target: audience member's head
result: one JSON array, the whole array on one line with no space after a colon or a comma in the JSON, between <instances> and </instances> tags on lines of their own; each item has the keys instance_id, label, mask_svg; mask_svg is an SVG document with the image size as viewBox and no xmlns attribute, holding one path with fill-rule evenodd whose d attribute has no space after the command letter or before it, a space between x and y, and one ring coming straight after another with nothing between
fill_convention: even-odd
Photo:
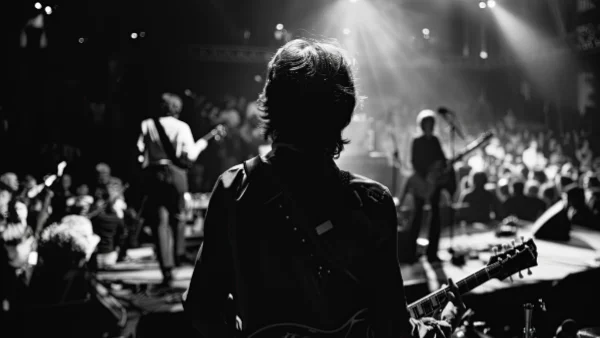
<instances>
[{"instance_id":1,"label":"audience member's head","mask_svg":"<svg viewBox=\"0 0 600 338\"><path fill-rule=\"evenodd\" d=\"M81 184L77 187L76 192L77 196L85 196L89 195L89 189L88 185L84 184Z\"/></svg>"},{"instance_id":2,"label":"audience member's head","mask_svg":"<svg viewBox=\"0 0 600 338\"><path fill-rule=\"evenodd\" d=\"M29 211L27 202L21 197L17 197L12 199L9 204L8 215L8 221L12 223L22 223L27 225L27 220Z\"/></svg>"},{"instance_id":3,"label":"audience member's head","mask_svg":"<svg viewBox=\"0 0 600 338\"><path fill-rule=\"evenodd\" d=\"M99 237L93 233L93 227L91 221L87 217L79 215L68 215L61 220L61 224L67 227L80 236L84 241L86 251L86 259L89 259L94 251L99 241Z\"/></svg>"},{"instance_id":4,"label":"audience member's head","mask_svg":"<svg viewBox=\"0 0 600 338\"><path fill-rule=\"evenodd\" d=\"M523 196L524 194L524 183L521 181L516 181L512 183L511 188L511 192L513 196Z\"/></svg>"},{"instance_id":5,"label":"audience member's head","mask_svg":"<svg viewBox=\"0 0 600 338\"><path fill-rule=\"evenodd\" d=\"M343 138L342 133L351 121L353 113L359 99L356 88L352 60L343 49L331 43L296 38L279 49L268 65L266 83L258 101L265 123L265 137L271 137L275 142L290 143L301 148L323 151L328 155L337 157L349 141ZM311 130L311 137L306 137L306 130ZM313 118L307 118L308 111Z\"/></svg>"},{"instance_id":6,"label":"audience member's head","mask_svg":"<svg viewBox=\"0 0 600 338\"><path fill-rule=\"evenodd\" d=\"M30 175L26 175L24 178L22 183L23 185L24 190L28 191L36 187L37 185L37 181L34 176Z\"/></svg>"},{"instance_id":7,"label":"audience member's head","mask_svg":"<svg viewBox=\"0 0 600 338\"><path fill-rule=\"evenodd\" d=\"M19 182L18 177L15 173L9 172L5 173L0 176L0 182L4 183L13 193L18 191L19 187Z\"/></svg>"},{"instance_id":8,"label":"audience member's head","mask_svg":"<svg viewBox=\"0 0 600 338\"><path fill-rule=\"evenodd\" d=\"M569 207L572 207L576 209L581 209L586 207L586 203L585 194L584 190L576 184L571 184L566 187L564 191L563 196L566 200Z\"/></svg>"},{"instance_id":9,"label":"audience member's head","mask_svg":"<svg viewBox=\"0 0 600 338\"><path fill-rule=\"evenodd\" d=\"M538 182L540 183L538 184L543 184L547 181L547 177L546 174L543 169L536 169L529 174L530 178Z\"/></svg>"},{"instance_id":10,"label":"audience member's head","mask_svg":"<svg viewBox=\"0 0 600 338\"><path fill-rule=\"evenodd\" d=\"M111 177L109 181L107 186L108 198L112 200L116 199L117 198L122 197L122 195L124 187L121 179L115 177Z\"/></svg>"},{"instance_id":11,"label":"audience member's head","mask_svg":"<svg viewBox=\"0 0 600 338\"><path fill-rule=\"evenodd\" d=\"M0 234L1 240L8 260L8 264L14 268L19 268L23 267L28 263L29 257L34 248L35 240L31 228L22 223L9 223Z\"/></svg>"},{"instance_id":12,"label":"audience member's head","mask_svg":"<svg viewBox=\"0 0 600 338\"><path fill-rule=\"evenodd\" d=\"M105 163L98 163L96 166L96 171L97 179L98 183L105 184L107 184L111 176L111 169L109 165Z\"/></svg>"},{"instance_id":13,"label":"audience member's head","mask_svg":"<svg viewBox=\"0 0 600 338\"><path fill-rule=\"evenodd\" d=\"M532 180L528 180L525 186L525 194L530 197L538 197L540 193L540 185L538 181Z\"/></svg>"},{"instance_id":14,"label":"audience member's head","mask_svg":"<svg viewBox=\"0 0 600 338\"><path fill-rule=\"evenodd\" d=\"M481 190L485 189L485 186L488 182L488 178L486 173L484 172L476 172L472 174L472 183L473 189L477 190Z\"/></svg>"},{"instance_id":15,"label":"audience member's head","mask_svg":"<svg viewBox=\"0 0 600 338\"><path fill-rule=\"evenodd\" d=\"M72 178L70 175L66 174L64 174L61 178L61 185L63 189L63 190L68 191L71 189L72 185Z\"/></svg>"},{"instance_id":16,"label":"audience member's head","mask_svg":"<svg viewBox=\"0 0 600 338\"><path fill-rule=\"evenodd\" d=\"M545 183L541 188L541 198L544 200L549 204L553 204L559 200L560 196L558 189L552 184L550 183Z\"/></svg>"},{"instance_id":17,"label":"audience member's head","mask_svg":"<svg viewBox=\"0 0 600 338\"><path fill-rule=\"evenodd\" d=\"M9 208L9 204L12 198L13 192L12 194L12 189L5 184L1 182L0 183L0 219L8 217Z\"/></svg>"},{"instance_id":18,"label":"audience member's head","mask_svg":"<svg viewBox=\"0 0 600 338\"><path fill-rule=\"evenodd\" d=\"M45 229L42 233L39 241L38 250L40 261L43 265L45 271L53 272L53 274L61 275L72 269L79 269L85 264L95 249L98 241L85 235L77 221L69 223L53 224Z\"/></svg>"}]
</instances>

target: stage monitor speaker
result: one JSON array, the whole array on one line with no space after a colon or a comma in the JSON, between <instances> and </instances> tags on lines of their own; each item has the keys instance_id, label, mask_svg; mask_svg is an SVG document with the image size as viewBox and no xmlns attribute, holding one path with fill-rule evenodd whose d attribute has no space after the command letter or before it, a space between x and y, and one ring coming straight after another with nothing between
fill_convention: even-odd
<instances>
[{"instance_id":1,"label":"stage monitor speaker","mask_svg":"<svg viewBox=\"0 0 600 338\"><path fill-rule=\"evenodd\" d=\"M557 241L568 241L570 237L571 224L563 201L559 201L552 206L539 217L534 224L533 229L534 237L536 238Z\"/></svg>"}]
</instances>

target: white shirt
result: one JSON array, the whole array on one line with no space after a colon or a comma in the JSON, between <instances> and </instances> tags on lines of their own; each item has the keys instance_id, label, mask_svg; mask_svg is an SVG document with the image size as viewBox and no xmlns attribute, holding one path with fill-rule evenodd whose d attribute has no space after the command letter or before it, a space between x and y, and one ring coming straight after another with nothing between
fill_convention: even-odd
<instances>
[{"instance_id":1,"label":"white shirt","mask_svg":"<svg viewBox=\"0 0 600 338\"><path fill-rule=\"evenodd\" d=\"M163 127L166 135L171 142L175 151L177 157L187 156L190 161L195 161L198 156L198 151L195 151L195 142L190 128L188 124L168 115L167 117L161 117L159 121ZM141 125L141 134L138 140L137 146L140 153L144 154L144 166L151 164L161 164L168 163L169 159L162 145L159 134L154 123L154 119L145 119Z\"/></svg>"}]
</instances>

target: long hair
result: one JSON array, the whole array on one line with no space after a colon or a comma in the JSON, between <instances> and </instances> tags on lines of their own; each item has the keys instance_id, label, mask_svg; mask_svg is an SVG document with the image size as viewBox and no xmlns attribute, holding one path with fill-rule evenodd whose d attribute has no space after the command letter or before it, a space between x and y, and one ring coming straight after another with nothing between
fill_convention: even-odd
<instances>
[{"instance_id":1,"label":"long hair","mask_svg":"<svg viewBox=\"0 0 600 338\"><path fill-rule=\"evenodd\" d=\"M291 143L302 148L325 151L327 155L337 158L349 140L342 138L342 132L349 124L356 106L361 100L357 93L351 60L343 49L331 43L302 39L297 39L289 42L279 49L268 65L266 82L258 101L258 107L263 112L264 136L279 142Z\"/></svg>"}]
</instances>

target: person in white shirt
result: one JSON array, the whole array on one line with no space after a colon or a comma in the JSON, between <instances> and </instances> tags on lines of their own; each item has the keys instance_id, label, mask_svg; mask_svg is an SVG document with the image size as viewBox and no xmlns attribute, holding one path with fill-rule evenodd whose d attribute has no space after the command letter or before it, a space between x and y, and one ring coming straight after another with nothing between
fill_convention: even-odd
<instances>
[{"instance_id":1,"label":"person in white shirt","mask_svg":"<svg viewBox=\"0 0 600 338\"><path fill-rule=\"evenodd\" d=\"M176 95L165 92L162 96L162 116L157 119L150 118L143 121L141 125L141 133L137 143L143 170L143 185L145 194L147 198L145 208L149 214L147 220L152 226L156 247L156 251L163 275L163 284L169 285L172 280L172 270L185 256L184 228L185 224L183 219L185 202L184 195L188 189L186 168L180 168L169 155L169 151L163 146L155 121L159 122L171 144L178 161L193 163L201 152L207 147L207 140L201 139L195 143L189 124L177 119L182 109L182 100Z\"/></svg>"}]
</instances>

